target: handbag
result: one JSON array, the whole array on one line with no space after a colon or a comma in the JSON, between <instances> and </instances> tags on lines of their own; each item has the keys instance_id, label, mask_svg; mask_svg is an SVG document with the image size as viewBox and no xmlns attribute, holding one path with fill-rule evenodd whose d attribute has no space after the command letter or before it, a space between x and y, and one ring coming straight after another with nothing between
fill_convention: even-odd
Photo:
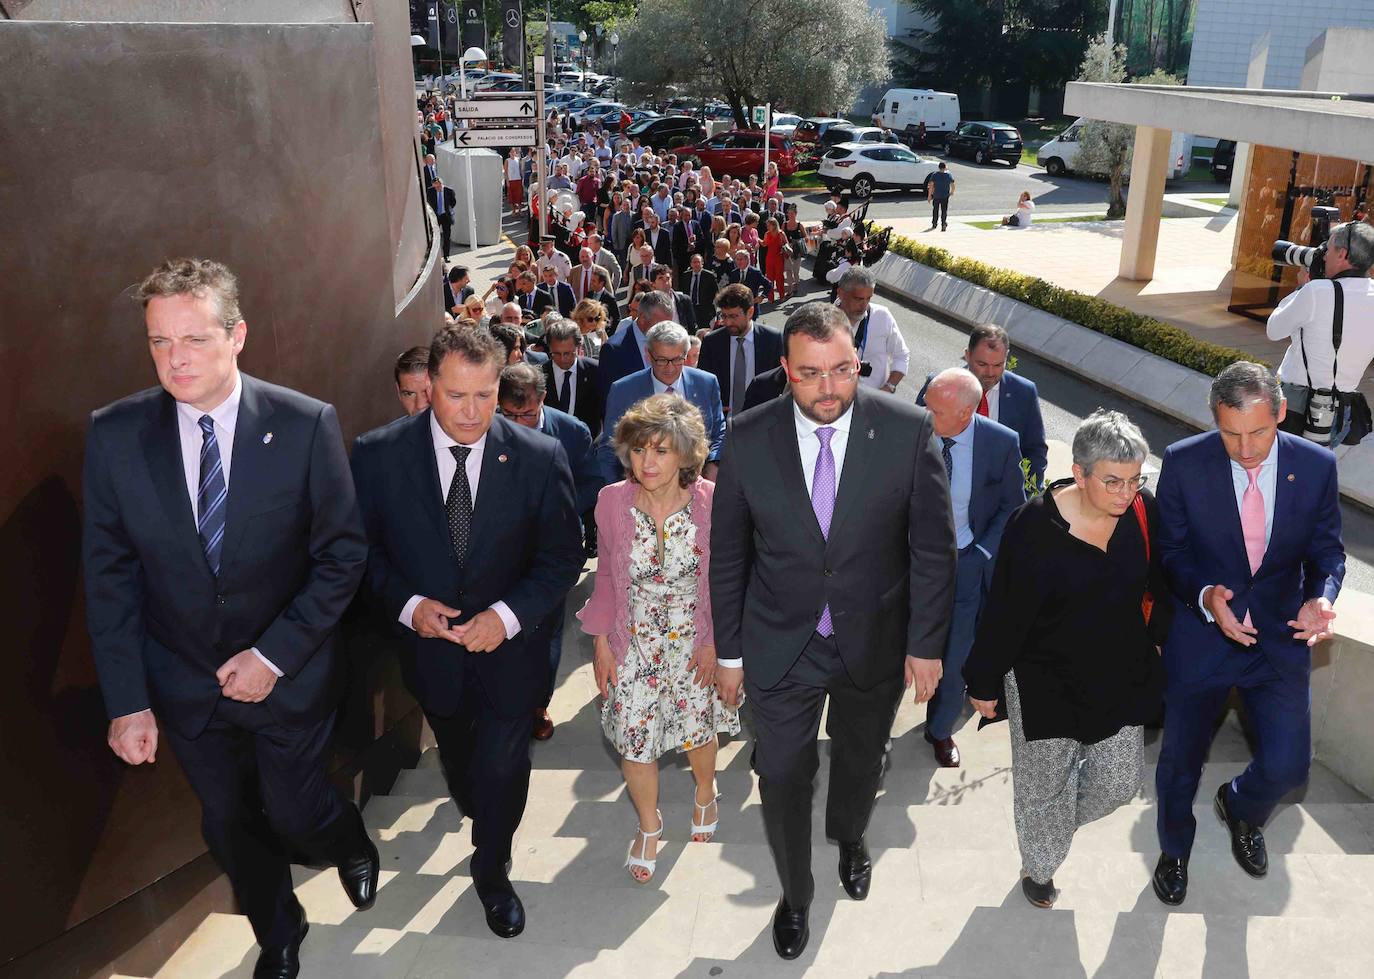
<instances>
[{"instance_id":1,"label":"handbag","mask_svg":"<svg viewBox=\"0 0 1374 979\"><path fill-rule=\"evenodd\" d=\"M1288 414L1280 427L1284 431L1301 436L1317 444L1330 447L1333 433L1343 433L1339 444L1356 445L1374 429L1374 420L1367 400L1362 392L1341 392L1336 385L1339 351L1343 337L1344 293L1340 278L1333 278L1333 315L1332 334L1333 356L1333 378L1331 387L1317 390L1313 387L1305 351L1304 329L1299 329L1298 342L1307 381L1306 385L1282 384L1288 403Z\"/></svg>"},{"instance_id":2,"label":"handbag","mask_svg":"<svg viewBox=\"0 0 1374 979\"><path fill-rule=\"evenodd\" d=\"M1132 502L1131 506L1141 531L1146 553L1147 565L1147 570L1151 563L1151 551L1148 521L1143 498L1137 493ZM1141 608L1146 626L1150 623L1155 600L1153 595L1148 586L1141 600Z\"/></svg>"}]
</instances>

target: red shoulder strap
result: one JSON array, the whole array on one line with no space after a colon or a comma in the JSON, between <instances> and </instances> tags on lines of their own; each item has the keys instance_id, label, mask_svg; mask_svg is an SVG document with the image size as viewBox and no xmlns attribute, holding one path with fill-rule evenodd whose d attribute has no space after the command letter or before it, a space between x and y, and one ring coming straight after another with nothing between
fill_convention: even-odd
<instances>
[{"instance_id":1,"label":"red shoulder strap","mask_svg":"<svg viewBox=\"0 0 1374 979\"><path fill-rule=\"evenodd\" d=\"M1144 541L1147 563L1151 560L1148 520L1143 499L1138 492L1131 504Z\"/></svg>"}]
</instances>

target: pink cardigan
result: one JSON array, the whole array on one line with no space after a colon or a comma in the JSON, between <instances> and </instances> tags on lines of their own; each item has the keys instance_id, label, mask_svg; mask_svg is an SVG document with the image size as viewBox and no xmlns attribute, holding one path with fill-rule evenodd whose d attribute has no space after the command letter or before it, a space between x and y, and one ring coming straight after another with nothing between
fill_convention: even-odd
<instances>
[{"instance_id":1,"label":"pink cardigan","mask_svg":"<svg viewBox=\"0 0 1374 979\"><path fill-rule=\"evenodd\" d=\"M631 507L640 487L628 479L606 486L600 491L595 511L599 557L592 595L577 615L585 635L606 635L617 664L623 664L629 650L629 551L634 531L634 518ZM714 484L700 477L692 486L691 516L696 529L696 541L700 554L694 622L695 636L694 648L714 645L709 588L709 545Z\"/></svg>"}]
</instances>

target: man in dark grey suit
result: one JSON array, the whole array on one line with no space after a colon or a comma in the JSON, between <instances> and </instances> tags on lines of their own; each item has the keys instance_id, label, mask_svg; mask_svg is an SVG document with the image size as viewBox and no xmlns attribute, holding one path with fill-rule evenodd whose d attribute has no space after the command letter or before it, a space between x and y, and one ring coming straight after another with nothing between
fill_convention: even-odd
<instances>
[{"instance_id":1,"label":"man in dark grey suit","mask_svg":"<svg viewBox=\"0 0 1374 979\"><path fill-rule=\"evenodd\" d=\"M759 776L764 818L784 894L773 919L774 948L785 959L801 955L809 936L807 912L815 890L811 872L811 798L818 757L816 734L827 694L831 759L825 835L840 842L839 880L856 901L866 898L872 869L864 838L881 776L885 746L903 687L915 684L917 702L928 700L939 684L953 595L956 552L947 476L928 412L858 387L859 362L846 316L835 307L817 303L799 308L784 325L783 362L793 393L732 418L717 482L712 517L710 580L718 664L716 683L726 703L737 702L741 681L747 690L756 732L754 767Z\"/></svg>"},{"instance_id":2,"label":"man in dark grey suit","mask_svg":"<svg viewBox=\"0 0 1374 979\"><path fill-rule=\"evenodd\" d=\"M225 266L201 258L164 262L140 287L148 341L160 384L93 413L84 467L86 619L110 725L107 740L117 756L132 765L154 762L160 735L166 739L201 803L204 841L225 873L261 947L254 979L296 977L307 921L291 887L291 851L336 866L353 905L371 907L377 891L378 855L354 806L340 797L325 774L339 684L333 632L363 576L367 548L338 422L330 405L240 373L236 362L248 332L239 310L237 280Z\"/></svg>"}]
</instances>

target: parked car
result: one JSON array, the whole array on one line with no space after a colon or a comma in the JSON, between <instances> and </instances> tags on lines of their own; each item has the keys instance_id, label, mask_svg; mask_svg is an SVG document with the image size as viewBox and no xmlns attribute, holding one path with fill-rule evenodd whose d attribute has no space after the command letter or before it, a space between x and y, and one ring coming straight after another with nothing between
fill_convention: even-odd
<instances>
[{"instance_id":1,"label":"parked car","mask_svg":"<svg viewBox=\"0 0 1374 979\"><path fill-rule=\"evenodd\" d=\"M1219 140L1214 150L1210 163L1210 170L1214 179L1225 182L1231 179L1234 165L1236 145L1234 140Z\"/></svg>"},{"instance_id":2,"label":"parked car","mask_svg":"<svg viewBox=\"0 0 1374 979\"><path fill-rule=\"evenodd\" d=\"M772 124L769 132L789 137L793 136L797 127L802 121L801 117L793 114L785 113L777 113L772 116Z\"/></svg>"},{"instance_id":3,"label":"parked car","mask_svg":"<svg viewBox=\"0 0 1374 979\"><path fill-rule=\"evenodd\" d=\"M693 147L685 147L680 153L696 156L700 166L709 166L714 174L740 177L752 173L762 174L764 170L764 134L757 130L732 130L715 135ZM785 176L795 173L798 167L791 140L779 134L770 134L769 162L777 162L779 174Z\"/></svg>"},{"instance_id":4,"label":"parked car","mask_svg":"<svg viewBox=\"0 0 1374 979\"><path fill-rule=\"evenodd\" d=\"M688 116L668 115L642 119L632 124L625 132L626 137L639 139L643 145L657 149L674 149L695 144L706 138L706 132L697 119Z\"/></svg>"},{"instance_id":5,"label":"parked car","mask_svg":"<svg viewBox=\"0 0 1374 979\"><path fill-rule=\"evenodd\" d=\"M1047 174L1057 176L1079 169L1076 165L1080 142L1082 125L1087 119L1077 119L1057 135L1042 145L1037 151L1037 162L1045 167ZM1189 134L1175 131L1171 138L1167 179L1174 179L1186 173L1191 165L1191 156L1194 137Z\"/></svg>"},{"instance_id":6,"label":"parked car","mask_svg":"<svg viewBox=\"0 0 1374 979\"><path fill-rule=\"evenodd\" d=\"M813 117L805 119L796 126L792 138L798 143L816 143L825 131L836 125L848 125L848 120L834 117Z\"/></svg>"},{"instance_id":7,"label":"parked car","mask_svg":"<svg viewBox=\"0 0 1374 979\"><path fill-rule=\"evenodd\" d=\"M967 157L979 164L1000 160L1010 163L1013 168L1020 162L1023 144L1019 131L1009 124L984 121L962 122L947 142L946 151L949 155Z\"/></svg>"},{"instance_id":8,"label":"parked car","mask_svg":"<svg viewBox=\"0 0 1374 979\"><path fill-rule=\"evenodd\" d=\"M546 94L545 99L546 110L557 108L561 112L569 103L586 97L585 93L575 90L561 90Z\"/></svg>"},{"instance_id":9,"label":"parked car","mask_svg":"<svg viewBox=\"0 0 1374 979\"><path fill-rule=\"evenodd\" d=\"M907 189L925 192L927 179L938 169L938 161L921 157L902 144L863 142L844 142L828 149L821 159L817 174L822 183L832 190L842 189L851 191L856 198L865 199L878 189Z\"/></svg>"},{"instance_id":10,"label":"parked car","mask_svg":"<svg viewBox=\"0 0 1374 979\"><path fill-rule=\"evenodd\" d=\"M499 84L512 81L519 85L523 83L522 77L513 73L489 72L474 84L470 80L469 89L475 91L492 91Z\"/></svg>"},{"instance_id":11,"label":"parked car","mask_svg":"<svg viewBox=\"0 0 1374 979\"><path fill-rule=\"evenodd\" d=\"M493 92L514 92L525 91L525 84L523 79L517 78L512 79L506 79L495 82L490 85L487 90Z\"/></svg>"},{"instance_id":12,"label":"parked car","mask_svg":"<svg viewBox=\"0 0 1374 979\"><path fill-rule=\"evenodd\" d=\"M958 96L953 93L924 89L893 88L888 90L875 108L872 117L873 125L884 126L898 133L908 145L915 145L922 122L924 124L927 143L943 144L959 125L961 114Z\"/></svg>"},{"instance_id":13,"label":"parked car","mask_svg":"<svg viewBox=\"0 0 1374 979\"><path fill-rule=\"evenodd\" d=\"M611 127L613 123L617 127L620 114L624 107L621 103L614 102L599 102L582 111L577 117L584 123L596 121L606 126Z\"/></svg>"},{"instance_id":14,"label":"parked car","mask_svg":"<svg viewBox=\"0 0 1374 979\"><path fill-rule=\"evenodd\" d=\"M850 142L869 142L873 143L888 142L895 143L899 142L895 134L877 127L858 126L847 124L831 126L821 135L817 145L823 148Z\"/></svg>"}]
</instances>

